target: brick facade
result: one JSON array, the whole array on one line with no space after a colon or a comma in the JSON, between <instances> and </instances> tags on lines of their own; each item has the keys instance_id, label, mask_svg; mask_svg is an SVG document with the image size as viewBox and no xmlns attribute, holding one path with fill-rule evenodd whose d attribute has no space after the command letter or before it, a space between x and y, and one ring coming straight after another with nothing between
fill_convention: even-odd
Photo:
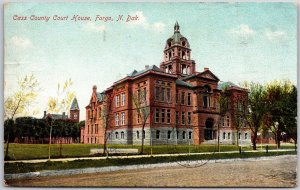
<instances>
[{"instance_id":1,"label":"brick facade","mask_svg":"<svg viewBox=\"0 0 300 190\"><path fill-rule=\"evenodd\" d=\"M146 118L145 126L144 130L145 144L199 144L205 142L216 142L219 127L221 143L234 143L234 131L235 127L232 122L227 126L220 126L221 119L218 99L222 93L219 87L219 80L207 67L201 72L197 72L195 68L196 63L191 58L191 50L188 40L180 34L179 26L177 22L174 27L174 35L167 40L164 52L164 58L159 68L155 65L151 66L145 66L145 70L139 71L135 70L124 78L115 82L112 86L101 93L97 92L97 87L94 86L89 105L86 108L86 120L85 127L81 129L81 142L103 144L105 136L108 144L140 144L143 136L142 128L144 119ZM240 94L247 97L247 91L238 87L230 89L232 104L234 101L234 97ZM248 128L244 127L241 131L244 135L249 132L248 139L244 139L243 143L250 143L250 133ZM221 134L225 132L230 134L230 138L221 139ZM227 116L232 117L234 111L228 111ZM143 117L143 112L147 112L147 117Z\"/></svg>"}]
</instances>

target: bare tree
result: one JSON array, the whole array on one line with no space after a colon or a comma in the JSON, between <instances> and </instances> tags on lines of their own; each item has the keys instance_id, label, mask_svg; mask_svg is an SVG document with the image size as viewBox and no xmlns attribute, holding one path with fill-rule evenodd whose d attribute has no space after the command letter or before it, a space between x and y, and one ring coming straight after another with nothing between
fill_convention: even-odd
<instances>
[{"instance_id":1,"label":"bare tree","mask_svg":"<svg viewBox=\"0 0 300 190\"><path fill-rule=\"evenodd\" d=\"M73 83L71 79L67 79L63 84L62 87L58 82L57 89L57 93L55 97L50 97L48 101L48 111L53 113L57 113L66 112L70 108L72 101L73 100L75 96L75 92L71 91L70 88L71 87ZM51 149L52 133L52 129L56 118L53 117L49 119L51 120L47 120L47 122L50 127L49 137L48 154L48 158L50 161L51 155ZM63 118L61 119L65 119L67 118Z\"/></svg>"},{"instance_id":2,"label":"bare tree","mask_svg":"<svg viewBox=\"0 0 300 190\"><path fill-rule=\"evenodd\" d=\"M18 89L14 92L12 96L6 98L5 102L4 103L4 116L8 119L12 120L13 121L15 116L24 112L26 108L28 108L36 98L38 90L39 84L37 80L34 76L35 75L27 75L23 78L18 80ZM5 160L9 159L8 158L9 144L9 140L10 130L8 130L7 137L5 157ZM14 123L15 122L12 122L12 126L9 127L13 127Z\"/></svg>"},{"instance_id":3,"label":"bare tree","mask_svg":"<svg viewBox=\"0 0 300 190\"><path fill-rule=\"evenodd\" d=\"M146 88L139 88L136 93L133 93L132 98L133 102L139 118L140 118L142 126L142 141L140 154L143 154L144 148L145 130L144 131L147 121L151 114L151 112L149 104L147 100L147 92ZM152 139L152 136L151 132L150 130L150 135Z\"/></svg>"},{"instance_id":4,"label":"bare tree","mask_svg":"<svg viewBox=\"0 0 300 190\"><path fill-rule=\"evenodd\" d=\"M108 94L104 94L103 92L102 96L103 100L101 107L101 118L103 123L104 133L103 140L104 138L103 151L103 155L107 155L107 157L109 153L107 149L107 141L109 137L107 134L108 129L112 127L110 127L112 121L114 118L114 116L112 112L113 108L113 101L115 97L115 95L114 93Z\"/></svg>"}]
</instances>

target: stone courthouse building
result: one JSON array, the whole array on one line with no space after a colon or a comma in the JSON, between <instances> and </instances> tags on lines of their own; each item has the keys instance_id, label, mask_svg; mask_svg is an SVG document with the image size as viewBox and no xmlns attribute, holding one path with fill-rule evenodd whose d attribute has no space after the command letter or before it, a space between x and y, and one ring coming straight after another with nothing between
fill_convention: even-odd
<instances>
[{"instance_id":1,"label":"stone courthouse building","mask_svg":"<svg viewBox=\"0 0 300 190\"><path fill-rule=\"evenodd\" d=\"M116 82L110 87L101 93L97 91L97 87L93 85L93 89L89 105L86 106L86 120L85 127L81 128L81 142L103 144L106 137L108 144L141 144L143 137L145 144L186 144L215 143L219 135L220 143L229 144L235 144L238 138L239 144L249 144L251 141L251 131L244 125L237 130L235 125L234 118L235 97L247 97L247 91L229 82L220 84L219 79L209 68L205 68L201 72L196 71L196 62L191 59L191 48L188 40L180 32L180 27L176 21L174 28L174 33L166 42L163 52L164 58L159 67L151 65L140 71L135 70L124 78ZM225 115L221 116L219 101L224 85L228 89L230 96L229 108ZM143 121L145 117L138 113L139 109L135 100L136 98L145 100L139 105L147 107L148 113L145 124L144 131L142 131Z\"/></svg>"}]
</instances>

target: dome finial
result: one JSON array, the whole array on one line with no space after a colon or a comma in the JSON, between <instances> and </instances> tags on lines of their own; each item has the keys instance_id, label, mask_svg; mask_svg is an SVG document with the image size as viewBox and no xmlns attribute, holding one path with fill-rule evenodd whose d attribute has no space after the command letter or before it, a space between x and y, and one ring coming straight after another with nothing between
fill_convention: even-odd
<instances>
[{"instance_id":1,"label":"dome finial","mask_svg":"<svg viewBox=\"0 0 300 190\"><path fill-rule=\"evenodd\" d=\"M179 29L180 27L177 21L176 22L174 28L174 33L177 32L179 32Z\"/></svg>"}]
</instances>

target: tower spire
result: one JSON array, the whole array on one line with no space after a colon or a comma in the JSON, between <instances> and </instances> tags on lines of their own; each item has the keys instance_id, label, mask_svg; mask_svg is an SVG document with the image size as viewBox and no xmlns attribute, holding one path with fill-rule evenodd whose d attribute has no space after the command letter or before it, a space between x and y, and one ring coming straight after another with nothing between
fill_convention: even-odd
<instances>
[{"instance_id":1,"label":"tower spire","mask_svg":"<svg viewBox=\"0 0 300 190\"><path fill-rule=\"evenodd\" d=\"M180 27L177 21L176 22L174 26L174 33L178 32L179 34L180 30L179 32Z\"/></svg>"}]
</instances>

